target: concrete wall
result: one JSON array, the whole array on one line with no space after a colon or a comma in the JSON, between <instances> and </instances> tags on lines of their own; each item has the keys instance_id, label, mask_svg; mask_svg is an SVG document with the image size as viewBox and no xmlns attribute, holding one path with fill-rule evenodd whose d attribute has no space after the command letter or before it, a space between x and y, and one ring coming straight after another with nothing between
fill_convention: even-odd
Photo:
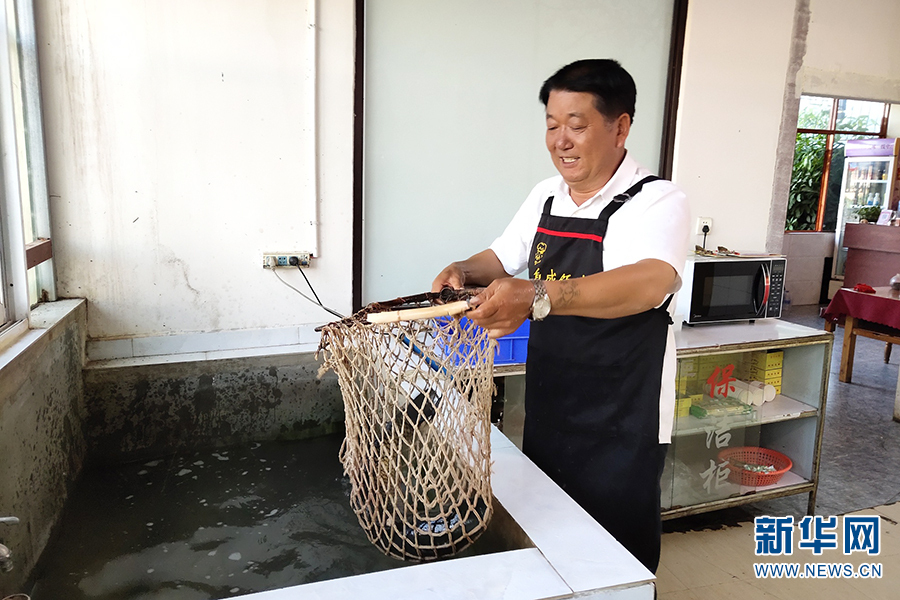
<instances>
[{"instance_id":1,"label":"concrete wall","mask_svg":"<svg viewBox=\"0 0 900 600\"><path fill-rule=\"evenodd\" d=\"M336 376L332 373L320 379L317 375L319 365L312 353L224 360L214 360L143 366L92 366L85 370L85 395L87 402L85 433L90 461L113 462L164 455L187 449L218 447L255 441L297 439L339 431L343 426L343 407Z\"/></svg>"},{"instance_id":2,"label":"concrete wall","mask_svg":"<svg viewBox=\"0 0 900 600\"><path fill-rule=\"evenodd\" d=\"M51 531L60 518L71 488L82 468L86 452L81 426L84 409L82 370L86 321L85 301L65 301L36 309L32 315L33 329L16 345L2 353L3 357L16 355L9 363L5 359L0 372L0 516L17 516L21 522L15 525L0 525L0 542L12 549L14 571L0 575L0 597L20 591L22 584L50 539Z\"/></svg>"}]
</instances>

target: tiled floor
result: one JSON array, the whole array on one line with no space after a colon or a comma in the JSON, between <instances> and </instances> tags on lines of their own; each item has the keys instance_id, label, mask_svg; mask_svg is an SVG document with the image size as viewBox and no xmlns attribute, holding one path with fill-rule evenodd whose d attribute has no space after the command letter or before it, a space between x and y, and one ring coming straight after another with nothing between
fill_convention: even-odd
<instances>
[{"instance_id":1,"label":"tiled floor","mask_svg":"<svg viewBox=\"0 0 900 600\"><path fill-rule=\"evenodd\" d=\"M816 513L824 516L854 514L881 515L881 554L877 556L854 554L845 557L840 550L827 550L818 558L795 547L793 556L770 559L755 556L753 518L759 515L794 516L796 521L804 516L808 498L805 494L667 522L664 526L661 563L658 573L658 593L661 600L765 599L782 600L875 600L900 598L900 478L900 424L892 420L894 393L897 383L899 350L895 348L890 365L883 362L884 343L858 337L853 383L845 384L837 380L843 329L836 330L829 386ZM752 564L764 562L824 563L881 563L883 570L882 579L757 579ZM816 328L822 328L823 322L818 316L818 307L793 307L785 319Z\"/></svg>"}]
</instances>

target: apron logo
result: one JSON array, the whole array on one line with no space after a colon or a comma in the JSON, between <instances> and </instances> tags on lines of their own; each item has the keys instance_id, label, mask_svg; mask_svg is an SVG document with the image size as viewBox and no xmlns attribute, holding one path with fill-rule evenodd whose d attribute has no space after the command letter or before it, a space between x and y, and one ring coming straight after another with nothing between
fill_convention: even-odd
<instances>
[{"instance_id":1,"label":"apron logo","mask_svg":"<svg viewBox=\"0 0 900 600\"><path fill-rule=\"evenodd\" d=\"M535 251L534 264L537 265L542 261L543 256L547 249L547 244L544 242L539 242L536 247Z\"/></svg>"},{"instance_id":2,"label":"apron logo","mask_svg":"<svg viewBox=\"0 0 900 600\"><path fill-rule=\"evenodd\" d=\"M571 274L566 274L566 273L559 275L551 268L549 273L545 275L541 274L540 268L535 269L533 279L537 280L544 279L550 281L557 280L557 279L562 281L571 279ZM580 276L585 278L585 275Z\"/></svg>"}]
</instances>

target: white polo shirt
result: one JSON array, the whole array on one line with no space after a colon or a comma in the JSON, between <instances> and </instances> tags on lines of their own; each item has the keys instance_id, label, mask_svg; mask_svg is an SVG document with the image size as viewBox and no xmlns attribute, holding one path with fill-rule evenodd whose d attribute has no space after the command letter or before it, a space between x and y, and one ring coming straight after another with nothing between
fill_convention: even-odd
<instances>
[{"instance_id":1,"label":"white polo shirt","mask_svg":"<svg viewBox=\"0 0 900 600\"><path fill-rule=\"evenodd\" d=\"M676 293L681 285L681 276L690 243L690 211L685 194L671 182L659 180L646 184L640 193L626 203L611 216L603 244L603 267L607 271L646 259L658 259L670 264L678 274L670 293ZM553 216L596 219L602 210L614 198L651 173L626 153L624 160L608 183L593 197L578 207L571 198L567 185L560 176L549 178L536 185L502 234L490 246L509 275L516 275L526 268L533 240L546 198L554 196L551 211ZM660 402L659 443L670 443L674 417L676 364L674 333L670 326L665 351ZM674 300L669 307L670 314L674 309Z\"/></svg>"}]
</instances>

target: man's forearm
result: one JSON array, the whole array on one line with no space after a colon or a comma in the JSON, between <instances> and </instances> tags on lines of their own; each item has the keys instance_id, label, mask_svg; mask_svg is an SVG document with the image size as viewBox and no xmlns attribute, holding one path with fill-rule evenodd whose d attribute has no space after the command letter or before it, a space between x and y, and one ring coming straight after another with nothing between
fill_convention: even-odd
<instances>
[{"instance_id":1,"label":"man's forearm","mask_svg":"<svg viewBox=\"0 0 900 600\"><path fill-rule=\"evenodd\" d=\"M675 269L667 263L659 260L649 259L630 265L584 277L560 281L544 281L551 301L551 315L575 315L599 318L616 318L640 313L660 305L671 289L676 277Z\"/></svg>"}]
</instances>

